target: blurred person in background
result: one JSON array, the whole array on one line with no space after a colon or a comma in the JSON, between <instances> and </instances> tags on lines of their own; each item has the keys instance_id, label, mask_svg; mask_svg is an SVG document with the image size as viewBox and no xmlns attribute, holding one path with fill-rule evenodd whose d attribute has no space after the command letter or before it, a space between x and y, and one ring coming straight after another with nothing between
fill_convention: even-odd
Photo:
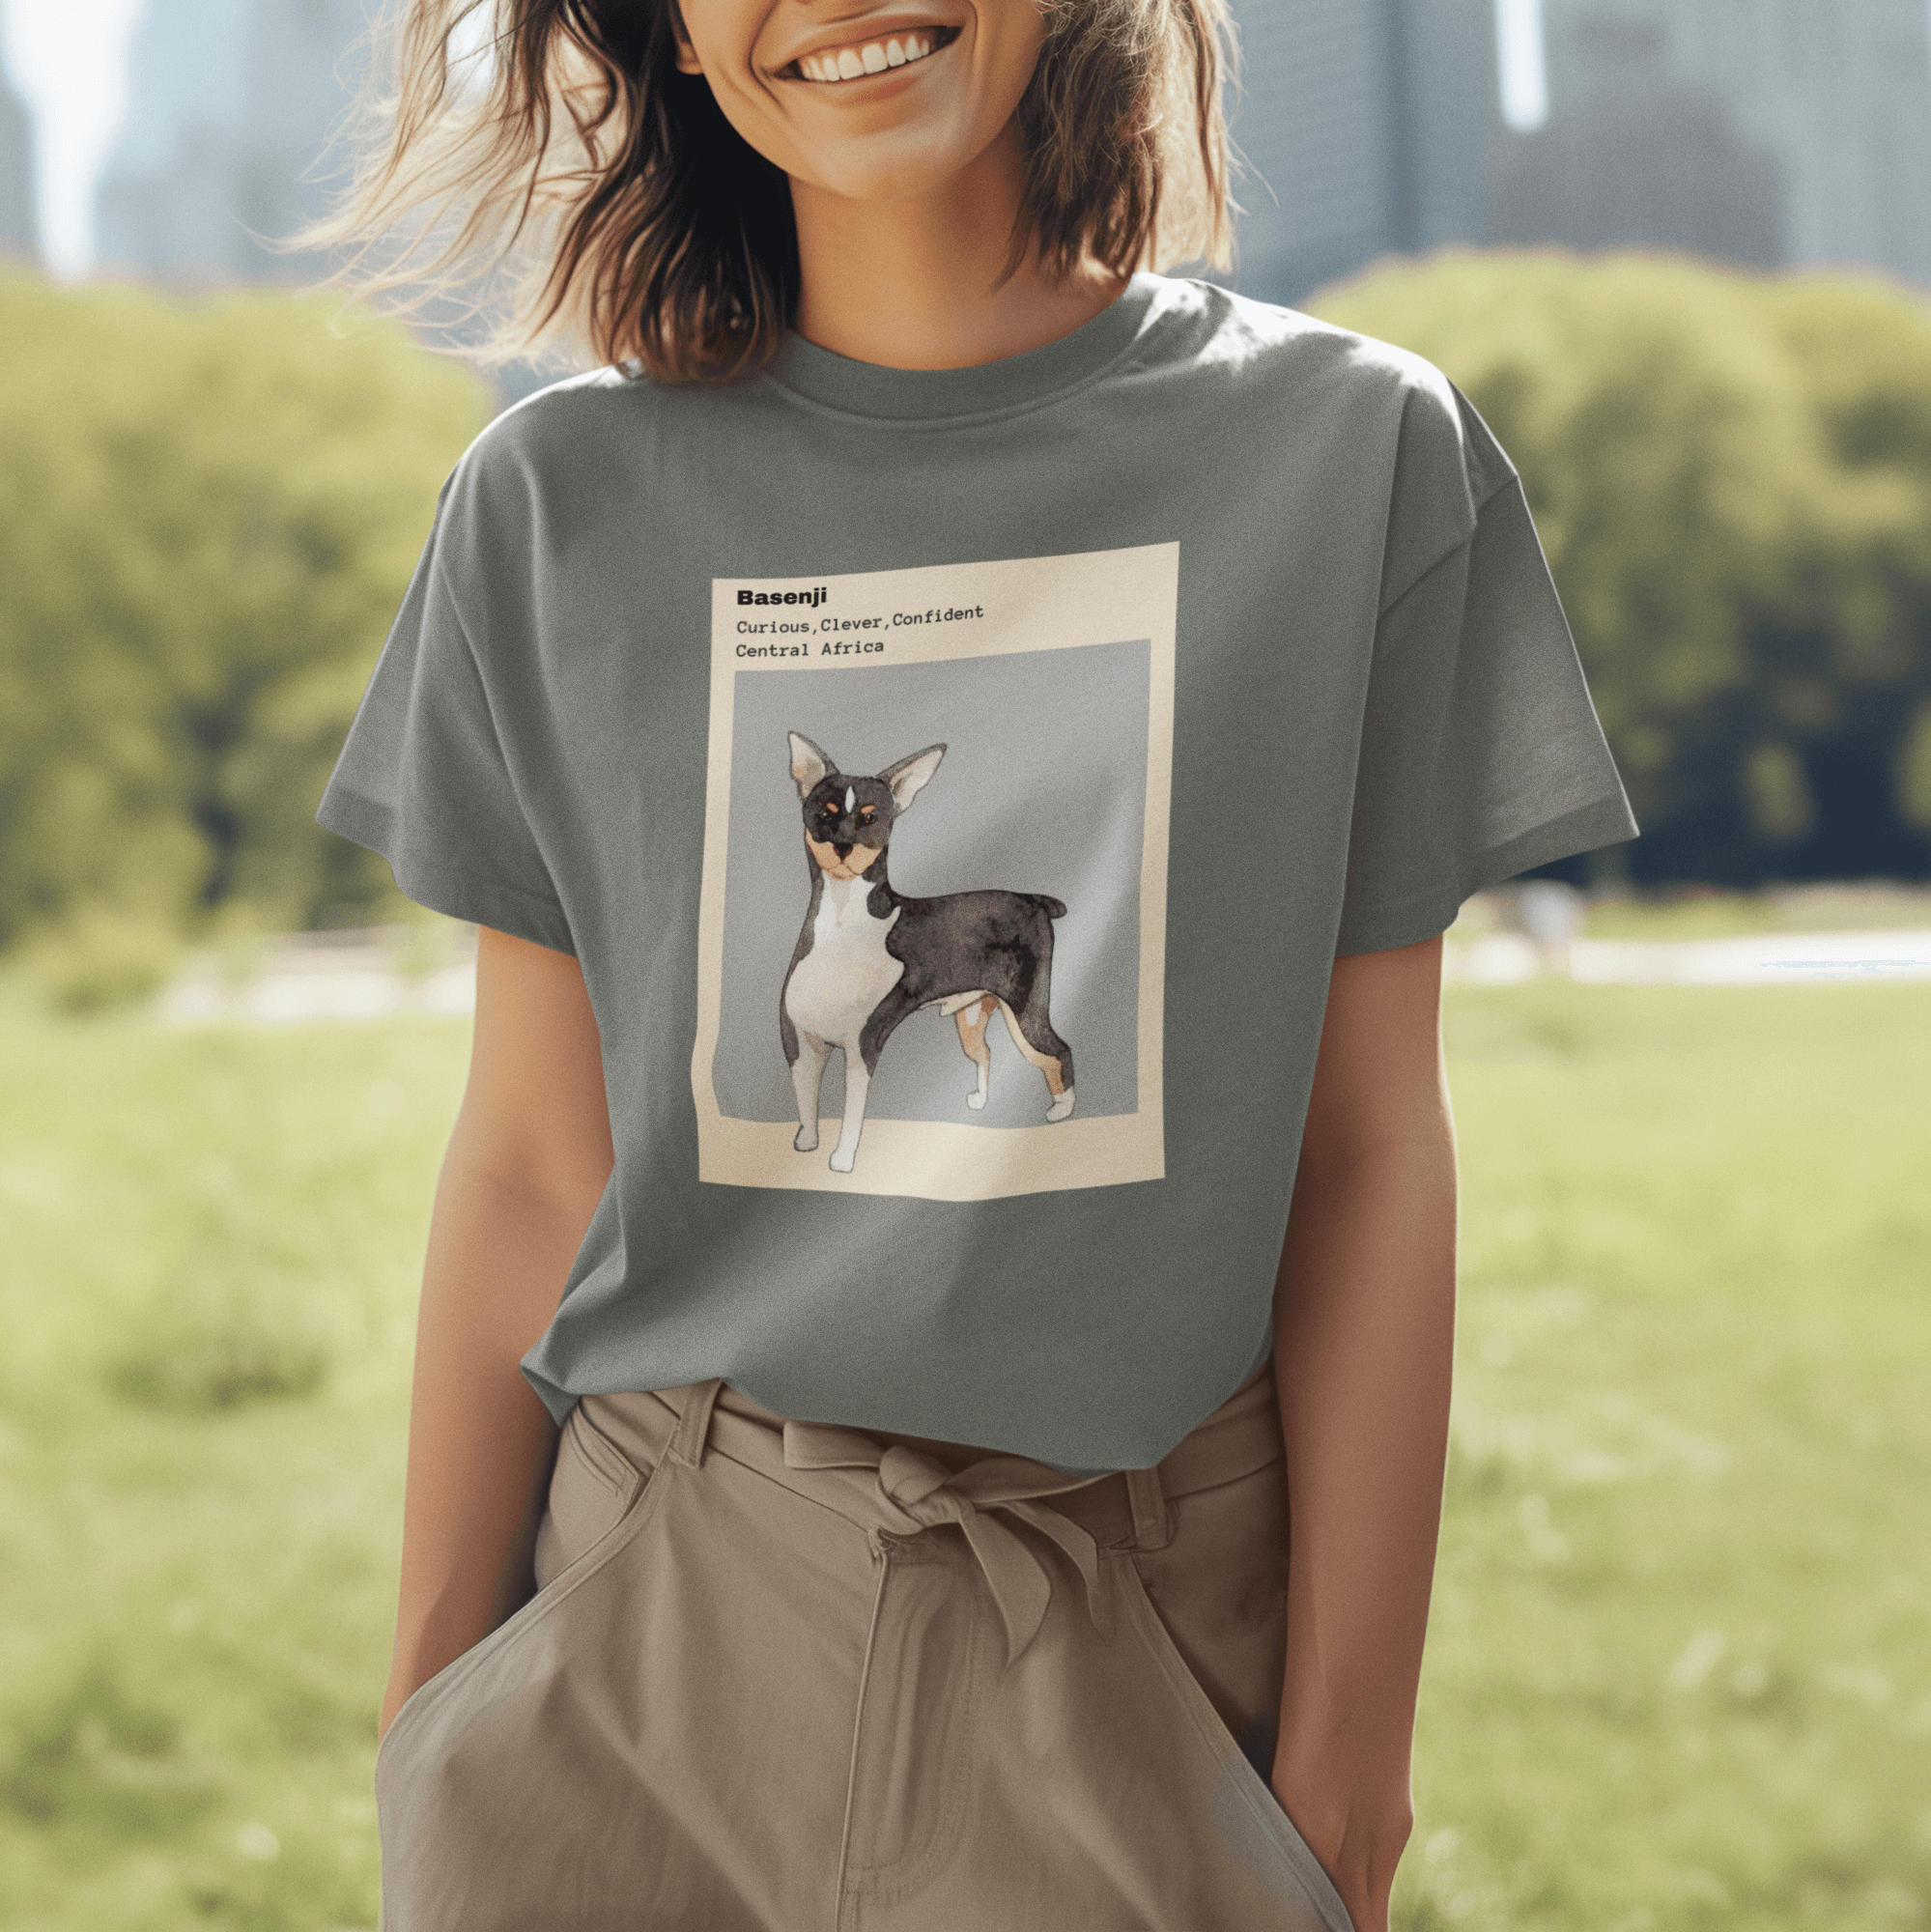
<instances>
[{"instance_id":1,"label":"blurred person in background","mask_svg":"<svg viewBox=\"0 0 1931 1932\"><path fill-rule=\"evenodd\" d=\"M472 1066L436 1197L416 1345L398 1626L377 1773L386 1928L699 1927L1380 1929L1412 1817L1408 1760L1442 1483L1453 1322L1456 1165L1439 1039L1440 934L1473 890L1634 832L1511 464L1451 384L1415 355L1158 269L1227 253L1219 0L410 0L391 23L393 93L371 98L363 170L329 232L368 286L508 285L500 354L558 349L596 365L501 415L461 461L318 815L387 859L403 891L481 929Z\"/></svg>"}]
</instances>

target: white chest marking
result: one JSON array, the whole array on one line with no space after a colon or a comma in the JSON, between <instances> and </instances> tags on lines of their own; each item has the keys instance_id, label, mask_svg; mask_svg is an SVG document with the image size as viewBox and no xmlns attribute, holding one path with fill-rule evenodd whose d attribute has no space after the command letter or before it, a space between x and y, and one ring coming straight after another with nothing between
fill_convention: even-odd
<instances>
[{"instance_id":1,"label":"white chest marking","mask_svg":"<svg viewBox=\"0 0 1931 1932\"><path fill-rule=\"evenodd\" d=\"M819 907L811 927L811 949L791 973L784 994L787 1012L800 1030L855 1051L866 1021L904 973L904 963L887 952L885 939L899 916L896 907L885 921L872 918L866 907L872 886L862 877L847 881L823 878Z\"/></svg>"}]
</instances>

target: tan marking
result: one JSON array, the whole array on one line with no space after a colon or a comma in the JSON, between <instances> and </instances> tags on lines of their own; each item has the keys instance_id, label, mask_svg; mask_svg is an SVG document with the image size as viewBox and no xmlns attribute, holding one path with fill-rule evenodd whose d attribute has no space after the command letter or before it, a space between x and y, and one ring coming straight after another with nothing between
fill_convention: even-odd
<instances>
[{"instance_id":1,"label":"tan marking","mask_svg":"<svg viewBox=\"0 0 1931 1932\"><path fill-rule=\"evenodd\" d=\"M1065 1091L1063 1062L1056 1057L1039 1052L1026 1040L1017 1019L1009 1006L1002 999L997 1004L1004 1014L1009 1036L1020 1052L1045 1078L1051 1093L1057 1096Z\"/></svg>"},{"instance_id":2,"label":"tan marking","mask_svg":"<svg viewBox=\"0 0 1931 1932\"><path fill-rule=\"evenodd\" d=\"M987 1014L982 1010L976 1012L969 1009L962 1009L955 1013L954 1018L962 1048L970 1060L981 1067L989 1066L991 1055L985 1037Z\"/></svg>"},{"instance_id":3,"label":"tan marking","mask_svg":"<svg viewBox=\"0 0 1931 1932\"><path fill-rule=\"evenodd\" d=\"M840 860L834 844L813 838L807 833L807 844L811 856L825 873L838 880L847 881L862 875L876 859L880 848L863 844L853 844L844 859Z\"/></svg>"}]
</instances>

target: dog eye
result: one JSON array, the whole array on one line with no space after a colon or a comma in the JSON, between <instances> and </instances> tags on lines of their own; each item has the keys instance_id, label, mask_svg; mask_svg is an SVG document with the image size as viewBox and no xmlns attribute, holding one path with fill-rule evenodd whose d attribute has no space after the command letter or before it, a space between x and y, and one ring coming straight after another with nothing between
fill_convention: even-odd
<instances>
[{"instance_id":1,"label":"dog eye","mask_svg":"<svg viewBox=\"0 0 1931 1932\"><path fill-rule=\"evenodd\" d=\"M860 809L858 816L862 822L868 822L875 818L877 810L874 806L867 805Z\"/></svg>"}]
</instances>

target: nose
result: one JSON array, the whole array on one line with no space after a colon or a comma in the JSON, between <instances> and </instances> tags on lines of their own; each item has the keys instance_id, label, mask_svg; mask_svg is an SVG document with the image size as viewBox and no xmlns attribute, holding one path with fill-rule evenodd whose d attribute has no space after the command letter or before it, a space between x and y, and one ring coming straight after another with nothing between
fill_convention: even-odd
<instances>
[{"instance_id":1,"label":"nose","mask_svg":"<svg viewBox=\"0 0 1931 1932\"><path fill-rule=\"evenodd\" d=\"M840 862L845 859L853 848L852 842L835 842L834 849Z\"/></svg>"}]
</instances>

